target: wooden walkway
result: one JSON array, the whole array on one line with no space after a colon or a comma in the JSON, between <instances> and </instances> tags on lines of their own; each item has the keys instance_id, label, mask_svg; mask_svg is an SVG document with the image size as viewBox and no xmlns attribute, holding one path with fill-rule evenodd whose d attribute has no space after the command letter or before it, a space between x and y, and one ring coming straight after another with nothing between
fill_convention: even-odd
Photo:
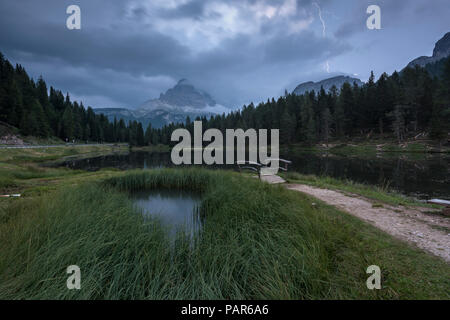
<instances>
[{"instance_id":1,"label":"wooden walkway","mask_svg":"<svg viewBox=\"0 0 450 320\"><path fill-rule=\"evenodd\" d=\"M258 178L262 181L266 182L270 184L281 184L286 182L284 179L277 175L270 172L275 168L268 166L272 161L276 161L279 163L283 163L284 165L283 167L277 166L279 167L275 169L281 170L286 172L288 169L288 164L291 164L291 161L286 160L282 159L266 159L265 164L261 163L249 161L238 161L237 163L240 173L244 169L250 170L254 171L258 173Z\"/></svg>"},{"instance_id":2,"label":"wooden walkway","mask_svg":"<svg viewBox=\"0 0 450 320\"><path fill-rule=\"evenodd\" d=\"M284 179L277 175L265 175L260 177L261 181L268 182L266 183L273 184L281 184L286 182Z\"/></svg>"}]
</instances>

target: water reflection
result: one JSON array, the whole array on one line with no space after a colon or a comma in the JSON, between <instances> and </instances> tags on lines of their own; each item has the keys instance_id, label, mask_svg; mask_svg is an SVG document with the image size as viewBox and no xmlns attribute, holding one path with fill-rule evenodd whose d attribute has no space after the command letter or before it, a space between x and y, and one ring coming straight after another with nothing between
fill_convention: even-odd
<instances>
[{"instance_id":1,"label":"water reflection","mask_svg":"<svg viewBox=\"0 0 450 320\"><path fill-rule=\"evenodd\" d=\"M171 238L175 238L177 231L181 230L192 238L200 231L202 224L199 213L199 208L201 201L200 196L186 191L178 190L153 190L151 191L140 192L132 194L132 198L137 208L142 212L144 216L151 217L156 217L168 228Z\"/></svg>"},{"instance_id":2,"label":"water reflection","mask_svg":"<svg viewBox=\"0 0 450 320\"><path fill-rule=\"evenodd\" d=\"M376 157L364 159L351 157L342 157L330 155L321 157L316 155L307 154L298 156L292 155L295 170L304 174L324 175L342 179L348 179L357 182L374 185L385 186L411 196L422 198L437 197L450 198L450 158L445 156L437 155L431 155L425 158L418 160L409 159L401 155L392 155L388 158L382 158Z\"/></svg>"},{"instance_id":3,"label":"water reflection","mask_svg":"<svg viewBox=\"0 0 450 320\"><path fill-rule=\"evenodd\" d=\"M446 155L435 154L426 156L420 159L411 159L401 154L390 154L385 157L376 156L368 158L362 158L339 156L328 154L323 155L307 153L298 153L283 151L280 157L294 161L290 169L304 174L325 175L341 179L347 179L362 183L381 186L386 186L408 195L426 199L431 197L450 198L450 157ZM170 158L170 153L132 152L128 154L103 156L87 159L67 161L62 165L73 169L98 170L102 168L111 167L122 169L171 167L173 165ZM234 166L226 166L232 168Z\"/></svg>"}]
</instances>

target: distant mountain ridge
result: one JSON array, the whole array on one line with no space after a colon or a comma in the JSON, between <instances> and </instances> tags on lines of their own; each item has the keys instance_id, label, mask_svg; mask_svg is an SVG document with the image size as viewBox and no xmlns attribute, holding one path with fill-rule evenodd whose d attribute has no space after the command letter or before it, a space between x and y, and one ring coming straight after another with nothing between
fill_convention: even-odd
<instances>
[{"instance_id":1,"label":"distant mountain ridge","mask_svg":"<svg viewBox=\"0 0 450 320\"><path fill-rule=\"evenodd\" d=\"M339 90L342 86L346 82L352 85L355 83L359 86L363 85L363 82L357 78L353 78L349 76L344 76L340 75L342 76L338 76L322 80L318 82L308 81L299 85L294 89L293 93L297 95L301 95L308 91L314 90L317 94L320 90L322 86L327 93L334 85Z\"/></svg>"},{"instance_id":2,"label":"distant mountain ridge","mask_svg":"<svg viewBox=\"0 0 450 320\"><path fill-rule=\"evenodd\" d=\"M98 114L104 114L110 121L114 121L114 117L118 120L123 119L125 122L137 120L132 110L124 108L94 108L93 111Z\"/></svg>"},{"instance_id":3,"label":"distant mountain ridge","mask_svg":"<svg viewBox=\"0 0 450 320\"><path fill-rule=\"evenodd\" d=\"M408 64L407 67L413 67L417 65L424 67L431 63L435 63L441 60L450 56L450 32L447 32L441 39L437 41L433 50L433 53L431 57L426 56L422 56L415 59Z\"/></svg>"},{"instance_id":4,"label":"distant mountain ridge","mask_svg":"<svg viewBox=\"0 0 450 320\"><path fill-rule=\"evenodd\" d=\"M108 117L109 120L118 119L123 119L126 121L135 120L141 122L146 127L151 122L152 127L159 128L167 124L174 123L184 123L188 116L192 119L198 117L209 116L227 111L225 107L218 105L214 99L205 91L197 89L186 79L182 79L172 88L168 89L165 93L161 93L159 98L146 101L135 110L120 108L93 109L97 113L101 113Z\"/></svg>"}]
</instances>

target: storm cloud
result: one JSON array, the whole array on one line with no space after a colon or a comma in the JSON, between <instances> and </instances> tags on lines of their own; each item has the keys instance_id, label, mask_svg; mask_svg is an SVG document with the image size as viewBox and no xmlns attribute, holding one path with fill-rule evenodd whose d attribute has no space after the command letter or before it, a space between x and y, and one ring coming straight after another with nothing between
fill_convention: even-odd
<instances>
[{"instance_id":1,"label":"storm cloud","mask_svg":"<svg viewBox=\"0 0 450 320\"><path fill-rule=\"evenodd\" d=\"M235 108L251 101L258 102L281 94L302 81L315 80L329 75L322 65L330 60L332 73L368 73L370 65L363 69L363 56L353 68L345 59L361 51L361 42L357 37L367 37L365 26L366 12L360 1L331 1L287 0L156 0L94 1L28 0L16 1L0 0L0 50L13 62L22 64L33 77L43 76L49 85L68 92L75 98L95 107L135 107L147 99L157 97L182 78L187 78L199 87L209 92L220 104ZM81 7L81 30L67 30L66 25L66 7L75 3ZM448 23L434 22L428 12L430 42L435 41L439 34L449 28ZM401 20L402 6L386 5L387 19L397 11ZM328 33L324 38L316 7L320 6ZM381 56L375 66L381 70L385 65ZM426 1L411 1L416 9Z\"/></svg>"}]
</instances>

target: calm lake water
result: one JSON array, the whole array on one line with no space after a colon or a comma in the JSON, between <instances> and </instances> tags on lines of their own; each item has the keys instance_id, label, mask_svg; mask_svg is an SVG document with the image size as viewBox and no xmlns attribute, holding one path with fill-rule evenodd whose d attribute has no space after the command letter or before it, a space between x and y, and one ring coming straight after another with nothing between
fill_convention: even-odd
<instances>
[{"instance_id":1,"label":"calm lake water","mask_svg":"<svg viewBox=\"0 0 450 320\"><path fill-rule=\"evenodd\" d=\"M133 193L132 198L137 208L146 216L159 218L162 223L169 228L171 237L174 238L178 230L182 230L192 237L201 230L202 223L198 213L198 208L201 203L201 198L197 194L179 190L154 190L143 192Z\"/></svg>"},{"instance_id":2,"label":"calm lake water","mask_svg":"<svg viewBox=\"0 0 450 320\"><path fill-rule=\"evenodd\" d=\"M415 154L384 153L382 157L361 158L307 153L282 152L280 157L294 162L289 169L305 174L324 175L342 179L348 179L353 181L372 185L385 186L407 195L416 197L421 199L436 198L450 199L450 159L449 155L437 154L421 155L419 159L411 159ZM73 169L98 170L102 168L111 167L122 169L173 167L169 153L132 152L128 154L103 156L87 159L66 161L62 165ZM235 166L223 166L231 169Z\"/></svg>"}]
</instances>

